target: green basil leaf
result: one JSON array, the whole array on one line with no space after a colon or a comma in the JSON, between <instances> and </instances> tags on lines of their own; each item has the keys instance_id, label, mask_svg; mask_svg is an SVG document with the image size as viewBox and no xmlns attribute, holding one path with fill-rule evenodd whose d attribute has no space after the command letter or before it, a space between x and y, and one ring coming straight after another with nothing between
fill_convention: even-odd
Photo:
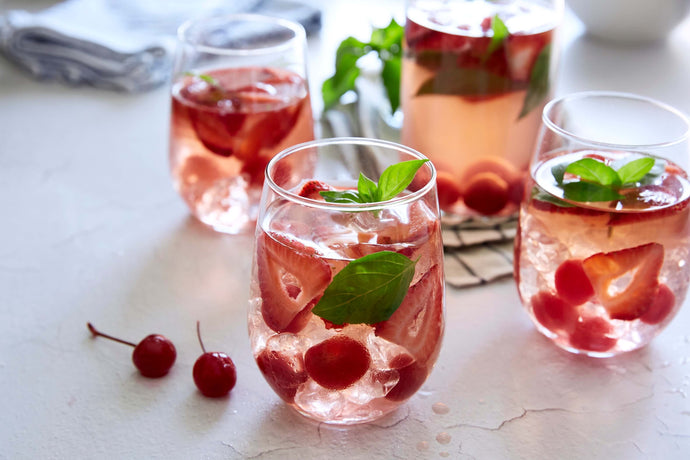
<instances>
[{"instance_id":1,"label":"green basil leaf","mask_svg":"<svg viewBox=\"0 0 690 460\"><path fill-rule=\"evenodd\" d=\"M503 44L504 40L508 37L509 33L508 29L503 21L498 17L500 16L496 15L492 18L491 24L491 28L493 32L489 46L483 58L484 61L495 51Z\"/></svg>"},{"instance_id":2,"label":"green basil leaf","mask_svg":"<svg viewBox=\"0 0 690 460\"><path fill-rule=\"evenodd\" d=\"M551 168L551 170L552 174L558 184L562 184L567 167L567 165L563 164L559 164Z\"/></svg>"},{"instance_id":3,"label":"green basil leaf","mask_svg":"<svg viewBox=\"0 0 690 460\"><path fill-rule=\"evenodd\" d=\"M410 160L394 164L386 168L381 175L378 184L378 201L386 201L391 199L403 191L411 183L420 167L429 160L425 159L423 160Z\"/></svg>"},{"instance_id":4,"label":"green basil leaf","mask_svg":"<svg viewBox=\"0 0 690 460\"><path fill-rule=\"evenodd\" d=\"M563 184L564 198L574 201L581 202L605 202L623 199L624 197L611 188L595 183L581 181L583 182L574 182Z\"/></svg>"},{"instance_id":5,"label":"green basil leaf","mask_svg":"<svg viewBox=\"0 0 690 460\"><path fill-rule=\"evenodd\" d=\"M654 159L650 157L644 157L629 162L618 169L617 173L620 178L621 184L630 184L635 183L643 179L652 169L655 163Z\"/></svg>"},{"instance_id":6,"label":"green basil leaf","mask_svg":"<svg viewBox=\"0 0 690 460\"><path fill-rule=\"evenodd\" d=\"M535 186L532 190L531 195L534 200L545 202L561 207L573 207L575 206L554 196L548 193L542 189Z\"/></svg>"},{"instance_id":7,"label":"green basil leaf","mask_svg":"<svg viewBox=\"0 0 690 460\"><path fill-rule=\"evenodd\" d=\"M515 90L524 89L527 83L513 81L507 77L498 75L481 68L463 68L443 66L440 70L422 84L418 90L416 95L437 94L467 96L481 96L499 94Z\"/></svg>"},{"instance_id":8,"label":"green basil leaf","mask_svg":"<svg viewBox=\"0 0 690 460\"><path fill-rule=\"evenodd\" d=\"M390 103L391 113L394 113L400 105L401 66L401 57L399 56L393 56L383 61L383 65L381 75L384 85L389 103Z\"/></svg>"},{"instance_id":9,"label":"green basil leaf","mask_svg":"<svg viewBox=\"0 0 690 460\"><path fill-rule=\"evenodd\" d=\"M388 26L379 29L377 28L373 29L371 37L370 45L378 51L385 51L393 55L401 53L401 45L404 33L404 28L393 19L392 19Z\"/></svg>"},{"instance_id":10,"label":"green basil leaf","mask_svg":"<svg viewBox=\"0 0 690 460\"><path fill-rule=\"evenodd\" d=\"M390 251L380 251L352 261L335 276L312 311L316 315L337 325L362 323L372 325L389 319L403 301L414 275L416 263L403 255Z\"/></svg>"},{"instance_id":11,"label":"green basil leaf","mask_svg":"<svg viewBox=\"0 0 690 460\"><path fill-rule=\"evenodd\" d=\"M621 186L621 181L619 175L614 169L604 163L593 158L583 158L568 165L565 172L578 176L583 180L604 186Z\"/></svg>"},{"instance_id":12,"label":"green basil leaf","mask_svg":"<svg viewBox=\"0 0 690 460\"><path fill-rule=\"evenodd\" d=\"M518 117L519 119L524 117L533 109L539 106L546 98L549 92L549 71L550 65L551 45L547 44L540 52L531 71L530 78L523 106Z\"/></svg>"},{"instance_id":13,"label":"green basil leaf","mask_svg":"<svg viewBox=\"0 0 690 460\"><path fill-rule=\"evenodd\" d=\"M367 177L362 173L360 173L358 184L358 193L363 202L378 202L378 188L376 183Z\"/></svg>"},{"instance_id":14,"label":"green basil leaf","mask_svg":"<svg viewBox=\"0 0 690 460\"><path fill-rule=\"evenodd\" d=\"M348 37L339 45L336 55L335 72L333 76L325 80L322 86L322 95L324 102L324 110L328 110L338 103L341 97L347 92L351 90L355 90L355 82L360 73L360 69L357 66L357 60L371 50L369 45L360 41L353 37Z\"/></svg>"},{"instance_id":15,"label":"green basil leaf","mask_svg":"<svg viewBox=\"0 0 690 460\"><path fill-rule=\"evenodd\" d=\"M358 192L349 190L345 191L319 191L320 195L324 198L326 202L346 204L351 203L364 203Z\"/></svg>"}]
</instances>

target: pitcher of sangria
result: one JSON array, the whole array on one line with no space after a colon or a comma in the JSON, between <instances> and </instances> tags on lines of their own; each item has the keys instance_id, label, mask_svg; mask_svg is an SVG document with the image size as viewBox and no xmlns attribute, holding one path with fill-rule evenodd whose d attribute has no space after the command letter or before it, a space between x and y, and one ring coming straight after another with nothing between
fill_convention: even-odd
<instances>
[{"instance_id":1,"label":"pitcher of sangria","mask_svg":"<svg viewBox=\"0 0 690 460\"><path fill-rule=\"evenodd\" d=\"M555 31L562 17L563 0L408 0L402 65L401 102L404 116L401 137L402 143L425 153L438 169L438 191L441 208L447 213L462 217L514 215L521 200L527 171L540 123L541 112L551 93L557 54Z\"/></svg>"}]
</instances>

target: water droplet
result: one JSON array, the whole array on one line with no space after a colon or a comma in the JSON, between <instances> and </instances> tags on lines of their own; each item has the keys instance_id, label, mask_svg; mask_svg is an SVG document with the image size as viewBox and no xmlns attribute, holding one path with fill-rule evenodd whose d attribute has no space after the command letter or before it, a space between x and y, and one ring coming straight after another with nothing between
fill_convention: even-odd
<instances>
[{"instance_id":1,"label":"water droplet","mask_svg":"<svg viewBox=\"0 0 690 460\"><path fill-rule=\"evenodd\" d=\"M449 457L449 452L443 451L444 452L440 452L439 455L441 457Z\"/></svg>"},{"instance_id":2,"label":"water droplet","mask_svg":"<svg viewBox=\"0 0 690 460\"><path fill-rule=\"evenodd\" d=\"M450 412L450 408L445 404L440 402L438 402L434 404L433 403L432 408L433 412L437 414L446 414Z\"/></svg>"},{"instance_id":3,"label":"water droplet","mask_svg":"<svg viewBox=\"0 0 690 460\"><path fill-rule=\"evenodd\" d=\"M422 441L418 442L416 447L418 451L425 451L429 449L429 443L426 441Z\"/></svg>"},{"instance_id":4,"label":"water droplet","mask_svg":"<svg viewBox=\"0 0 690 460\"><path fill-rule=\"evenodd\" d=\"M436 441L441 444L446 444L450 443L451 439L451 436L446 432L440 432L436 437Z\"/></svg>"}]
</instances>

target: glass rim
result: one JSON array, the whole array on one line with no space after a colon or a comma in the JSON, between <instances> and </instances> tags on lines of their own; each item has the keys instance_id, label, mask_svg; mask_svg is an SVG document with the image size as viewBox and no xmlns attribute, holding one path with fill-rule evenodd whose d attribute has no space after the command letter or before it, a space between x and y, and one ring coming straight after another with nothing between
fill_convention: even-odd
<instances>
[{"instance_id":1,"label":"glass rim","mask_svg":"<svg viewBox=\"0 0 690 460\"><path fill-rule=\"evenodd\" d=\"M568 94L555 98L547 103L544 108L542 114L542 121L547 128L564 137L590 145L624 150L666 147L676 145L686 140L690 137L690 119L681 111L670 105L653 98L632 93L612 91L582 91ZM550 116L556 106L572 101L584 99L594 99L596 98L614 98L631 101L636 101L646 103L673 115L682 122L685 126L684 132L675 138L667 141L644 144L624 144L599 141L580 136L561 127L552 120Z\"/></svg>"},{"instance_id":2,"label":"glass rim","mask_svg":"<svg viewBox=\"0 0 690 460\"><path fill-rule=\"evenodd\" d=\"M363 137L335 137L337 138L319 139L294 145L278 153L269 161L265 171L265 184L276 194L288 200L310 207L334 211L356 212L363 211L374 211L415 202L427 194L436 185L436 169L432 162L424 155L418 151L404 145L389 141ZM430 178L421 188L406 195L399 195L389 200L370 203L334 203L316 200L304 197L283 188L274 182L271 174L277 163L284 158L292 154L309 148L344 144L351 145L374 146L397 150L411 155L417 159L429 160L423 166L430 168Z\"/></svg>"},{"instance_id":3,"label":"glass rim","mask_svg":"<svg viewBox=\"0 0 690 460\"><path fill-rule=\"evenodd\" d=\"M237 14L215 15L209 15L192 18L187 20L178 27L177 32L177 39L179 43L187 44L200 51L211 54L234 56L245 56L254 55L273 54L289 48L298 42L306 43L306 32L303 26L297 22L282 18L251 13L235 13ZM201 44L192 42L188 34L193 27L204 24L211 21L217 21L226 23L235 22L250 22L276 25L292 31L294 35L288 39L277 44L248 49L227 47L221 47Z\"/></svg>"}]
</instances>

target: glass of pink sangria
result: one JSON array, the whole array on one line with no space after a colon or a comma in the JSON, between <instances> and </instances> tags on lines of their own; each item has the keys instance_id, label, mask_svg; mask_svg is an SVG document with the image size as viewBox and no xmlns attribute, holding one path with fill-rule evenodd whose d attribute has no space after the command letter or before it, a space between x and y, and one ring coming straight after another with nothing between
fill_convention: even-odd
<instances>
[{"instance_id":1,"label":"glass of pink sangria","mask_svg":"<svg viewBox=\"0 0 690 460\"><path fill-rule=\"evenodd\" d=\"M265 167L273 156L289 146L314 139L313 120L306 71L306 42L304 30L301 25L285 20L257 15L242 14L195 19L181 26L178 33L178 44L173 73L169 161L175 187L195 217L219 231L234 234L254 230Z\"/></svg>"},{"instance_id":2,"label":"glass of pink sangria","mask_svg":"<svg viewBox=\"0 0 690 460\"><path fill-rule=\"evenodd\" d=\"M443 258L434 166L420 154L409 148L389 142L359 138L337 138L300 144L284 151L269 162L257 226L248 318L248 328L255 360L267 382L286 403L311 419L336 424L352 424L370 421L389 413L415 394L426 380L438 356L444 328L444 289Z\"/></svg>"},{"instance_id":3,"label":"glass of pink sangria","mask_svg":"<svg viewBox=\"0 0 690 460\"><path fill-rule=\"evenodd\" d=\"M440 206L446 213L464 218L514 215L518 209L529 163L534 147L542 110L550 96L556 58L555 30L562 17L563 0L408 0L402 65L401 102L404 115L401 136L402 143L425 153L436 165Z\"/></svg>"},{"instance_id":4,"label":"glass of pink sangria","mask_svg":"<svg viewBox=\"0 0 690 460\"><path fill-rule=\"evenodd\" d=\"M521 208L514 260L515 276L521 301L540 332L568 351L596 357L605 357L640 348L650 342L672 319L684 302L690 279L690 187L687 176L689 121L682 113L657 101L629 94L605 92L585 92L565 96L549 103L544 110L543 125L531 168L531 174Z\"/></svg>"}]
</instances>

